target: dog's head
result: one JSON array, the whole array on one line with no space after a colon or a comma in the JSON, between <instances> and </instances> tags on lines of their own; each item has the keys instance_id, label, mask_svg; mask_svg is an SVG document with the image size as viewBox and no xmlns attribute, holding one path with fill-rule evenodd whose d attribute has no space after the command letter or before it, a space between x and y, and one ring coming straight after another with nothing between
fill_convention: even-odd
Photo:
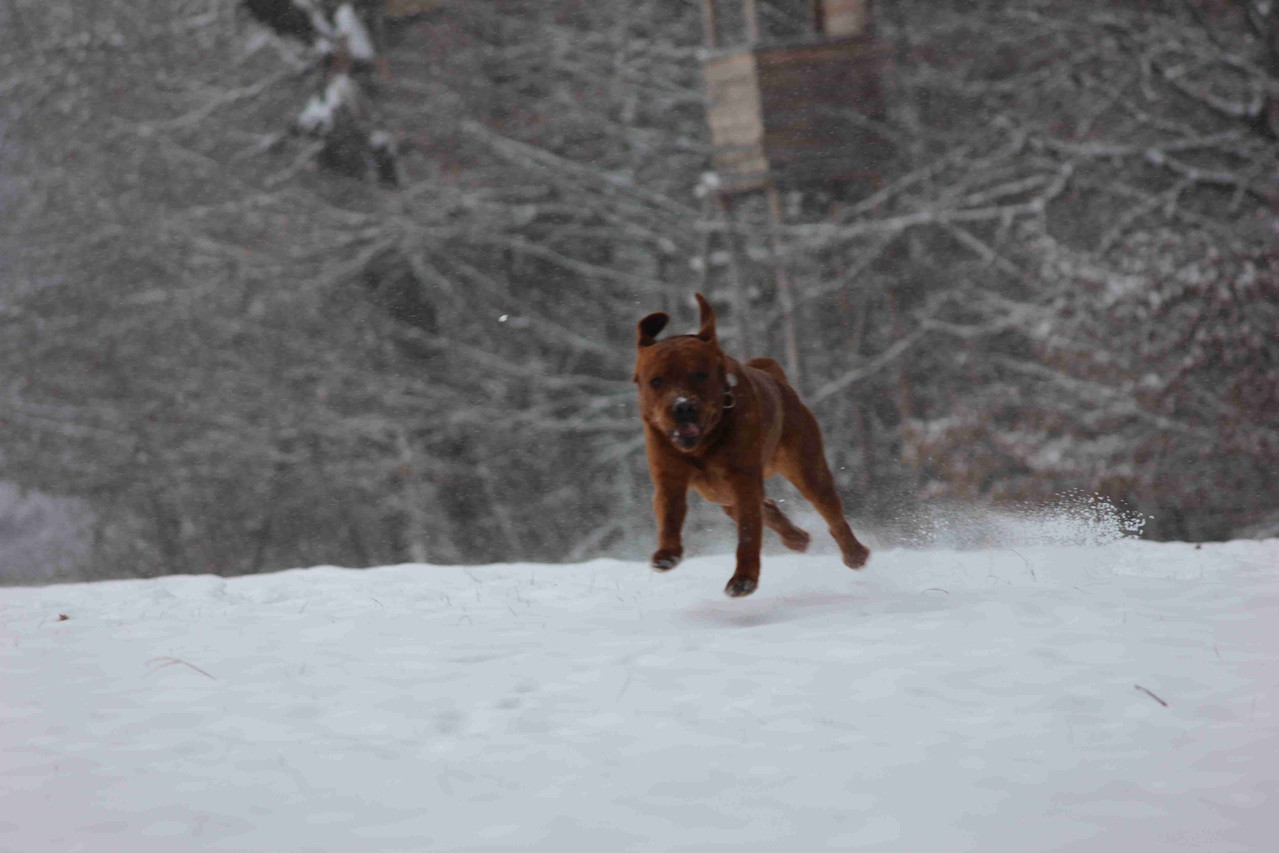
<instances>
[{"instance_id":1,"label":"dog's head","mask_svg":"<svg viewBox=\"0 0 1279 853\"><path fill-rule=\"evenodd\" d=\"M700 310L700 328L696 334L670 337L659 342L655 337L669 322L668 315L660 312L649 315L639 322L634 381L638 384L642 417L683 452L695 452L721 419L725 410L732 405L731 387L734 382L716 336L714 311L702 295L696 294Z\"/></svg>"}]
</instances>

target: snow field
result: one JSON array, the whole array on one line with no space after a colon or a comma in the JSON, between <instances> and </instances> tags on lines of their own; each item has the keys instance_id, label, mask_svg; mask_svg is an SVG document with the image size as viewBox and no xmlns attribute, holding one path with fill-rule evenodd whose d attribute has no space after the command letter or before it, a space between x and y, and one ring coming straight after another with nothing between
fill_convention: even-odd
<instances>
[{"instance_id":1,"label":"snow field","mask_svg":"<svg viewBox=\"0 0 1279 853\"><path fill-rule=\"evenodd\" d=\"M766 555L760 591L745 600L723 598L731 556L694 557L669 574L655 575L642 564L603 560L574 565L400 566L361 571L319 567L234 579L199 576L0 590L0 851L52 851L674 851L1261 851L1273 844L1279 803L1279 540L1201 546L1121 541L1100 545L879 551L864 572L850 572L831 556Z\"/></svg>"}]
</instances>

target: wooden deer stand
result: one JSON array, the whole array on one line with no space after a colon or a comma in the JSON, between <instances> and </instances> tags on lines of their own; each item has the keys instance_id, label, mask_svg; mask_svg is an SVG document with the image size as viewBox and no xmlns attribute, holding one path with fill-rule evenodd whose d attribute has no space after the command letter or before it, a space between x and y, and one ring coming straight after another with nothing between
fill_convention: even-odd
<instances>
[{"instance_id":1,"label":"wooden deer stand","mask_svg":"<svg viewBox=\"0 0 1279 853\"><path fill-rule=\"evenodd\" d=\"M702 0L708 56L704 63L713 163L718 180L716 198L724 219L732 219L734 208L747 194L762 193L767 201L778 301L781 309L786 366L793 382L801 382L793 286L781 260L779 231L785 216L779 190L825 187L871 177L887 148L887 142L868 128L864 118L882 116L885 111L881 72L889 50L871 36L870 0L806 0L811 25L797 37L779 38L761 28L760 4L769 0ZM734 307L740 335L747 340L745 296L738 278ZM729 6L739 7L735 21L722 13Z\"/></svg>"}]
</instances>

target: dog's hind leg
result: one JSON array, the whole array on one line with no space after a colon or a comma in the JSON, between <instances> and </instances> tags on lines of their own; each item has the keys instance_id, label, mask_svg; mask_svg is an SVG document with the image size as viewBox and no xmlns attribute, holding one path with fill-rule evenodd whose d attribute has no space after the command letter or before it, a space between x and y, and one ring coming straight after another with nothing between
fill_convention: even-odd
<instances>
[{"instance_id":1,"label":"dog's hind leg","mask_svg":"<svg viewBox=\"0 0 1279 853\"><path fill-rule=\"evenodd\" d=\"M765 498L762 505L764 525L778 534L784 546L793 551L805 552L811 541L811 536L804 530L793 524L772 499ZM733 507L724 507L725 512L736 521L736 515Z\"/></svg>"},{"instance_id":2,"label":"dog's hind leg","mask_svg":"<svg viewBox=\"0 0 1279 853\"><path fill-rule=\"evenodd\" d=\"M793 524L772 499L764 499L764 521L766 526L778 533L785 547L793 551L802 552L806 551L811 541L811 536L804 530Z\"/></svg>"},{"instance_id":3,"label":"dog's hind leg","mask_svg":"<svg viewBox=\"0 0 1279 853\"><path fill-rule=\"evenodd\" d=\"M802 470L792 482L805 498L816 508L828 525L830 533L840 547L844 563L851 568L861 568L869 560L870 550L857 539L843 515L843 506L830 474L823 467L823 471Z\"/></svg>"},{"instance_id":4,"label":"dog's hind leg","mask_svg":"<svg viewBox=\"0 0 1279 853\"><path fill-rule=\"evenodd\" d=\"M799 428L785 440L777 456L777 470L798 489L826 521L830 532L840 548L845 565L851 568L862 568L869 559L870 550L857 539L844 517L842 502L825 459L819 430L810 413L804 411Z\"/></svg>"},{"instance_id":5,"label":"dog's hind leg","mask_svg":"<svg viewBox=\"0 0 1279 853\"><path fill-rule=\"evenodd\" d=\"M805 531L792 523L772 499L765 498L763 502L763 521L765 526L778 534L787 549L803 553L811 543L811 536ZM724 512L733 520L738 521L734 506L722 506Z\"/></svg>"}]
</instances>

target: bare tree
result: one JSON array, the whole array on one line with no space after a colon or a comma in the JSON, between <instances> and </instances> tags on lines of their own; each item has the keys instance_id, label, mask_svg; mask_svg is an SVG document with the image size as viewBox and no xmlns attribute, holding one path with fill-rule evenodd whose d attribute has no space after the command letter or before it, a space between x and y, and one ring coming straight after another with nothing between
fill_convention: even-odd
<instances>
[{"instance_id":1,"label":"bare tree","mask_svg":"<svg viewBox=\"0 0 1279 853\"><path fill-rule=\"evenodd\" d=\"M694 192L709 162L700 79L700 12L688 2L312 3L311 36L279 32L238 4L180 0L80 4L6 0L0 60L0 276L0 421L6 480L87 502L95 516L96 565L105 573L244 572L296 564L561 558L629 548L646 500L629 375L634 317L661 307L691 320L686 296L701 287L724 308L730 348L751 336L759 354L780 355L786 316L837 474L855 510L893 515L923 495L1015 500L1075 487L1103 488L1171 519L1165 535L1222 535L1274 501L1274 437L1264 305L1273 268L1275 26L1269 3L1025 0L1015 3L878 2L877 33L893 45L888 117L868 120L893 145L875 180L858 186L801 188L780 198L791 225L773 234L756 212L729 219ZM794 299L779 300L766 273L773 239L794 285ZM1247 467L1248 494L1225 501L1213 485ZM791 4L779 4L767 25L789 34ZM1170 477L1190 466L1195 488L1169 489ZM1219 504L1202 525L1189 510L1210 501Z\"/></svg>"}]
</instances>

